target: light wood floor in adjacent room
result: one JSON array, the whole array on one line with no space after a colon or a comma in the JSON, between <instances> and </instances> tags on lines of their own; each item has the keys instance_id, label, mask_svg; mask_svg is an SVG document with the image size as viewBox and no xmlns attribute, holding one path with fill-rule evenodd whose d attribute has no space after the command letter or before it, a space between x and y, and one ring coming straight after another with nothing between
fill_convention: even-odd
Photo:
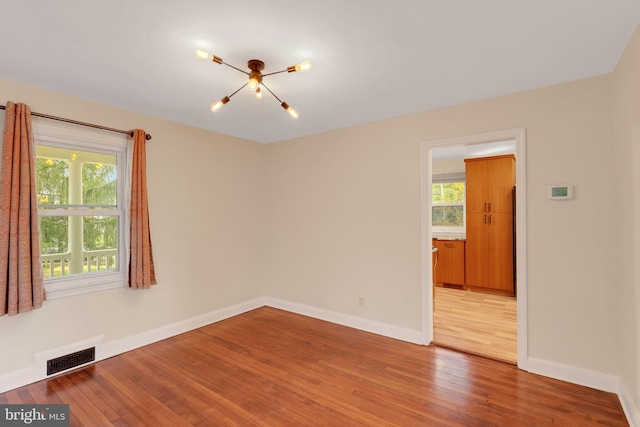
<instances>
[{"instance_id":1,"label":"light wood floor in adjacent room","mask_svg":"<svg viewBox=\"0 0 640 427\"><path fill-rule=\"evenodd\" d=\"M627 426L617 395L523 372L511 365L438 347L412 344L267 307L259 309L113 357L82 369L1 394L0 404L70 404L70 426L104 427L261 426L380 426L462 426Z\"/></svg>"},{"instance_id":2,"label":"light wood floor in adjacent room","mask_svg":"<svg viewBox=\"0 0 640 427\"><path fill-rule=\"evenodd\" d=\"M517 364L517 338L516 299L512 297L481 293L473 291L437 287L435 292L434 309L434 344L488 357L513 364Z\"/></svg>"}]
</instances>

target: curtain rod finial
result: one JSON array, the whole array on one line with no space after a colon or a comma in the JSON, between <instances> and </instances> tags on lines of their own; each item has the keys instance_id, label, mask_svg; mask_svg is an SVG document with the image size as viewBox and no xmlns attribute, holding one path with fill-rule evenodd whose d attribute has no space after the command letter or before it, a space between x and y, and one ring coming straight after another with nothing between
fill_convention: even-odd
<instances>
[{"instance_id":1,"label":"curtain rod finial","mask_svg":"<svg viewBox=\"0 0 640 427\"><path fill-rule=\"evenodd\" d=\"M145 134L145 139L148 141L152 139L152 136L149 134ZM134 131L131 131L129 134L129 135L132 139L134 136Z\"/></svg>"}]
</instances>

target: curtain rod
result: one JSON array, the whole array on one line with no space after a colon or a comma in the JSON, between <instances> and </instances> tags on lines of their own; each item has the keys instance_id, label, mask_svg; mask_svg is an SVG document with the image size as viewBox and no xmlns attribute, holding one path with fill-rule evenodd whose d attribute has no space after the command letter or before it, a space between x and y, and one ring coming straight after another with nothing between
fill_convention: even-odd
<instances>
[{"instance_id":1,"label":"curtain rod","mask_svg":"<svg viewBox=\"0 0 640 427\"><path fill-rule=\"evenodd\" d=\"M32 117L33 116L69 123L89 127L119 133L126 134L133 137L133 131L128 131L112 128L94 124L59 117L35 112L31 112ZM146 134L146 140L151 140L152 138L151 134ZM6 105L0 105L0 110L6 110Z\"/></svg>"}]
</instances>

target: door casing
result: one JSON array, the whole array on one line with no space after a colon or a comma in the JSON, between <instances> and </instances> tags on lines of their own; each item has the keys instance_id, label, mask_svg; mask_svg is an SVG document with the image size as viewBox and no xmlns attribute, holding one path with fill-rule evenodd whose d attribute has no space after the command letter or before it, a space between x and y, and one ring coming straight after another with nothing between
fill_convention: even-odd
<instances>
[{"instance_id":1,"label":"door casing","mask_svg":"<svg viewBox=\"0 0 640 427\"><path fill-rule=\"evenodd\" d=\"M516 170L516 186L517 190L516 205L516 267L517 281L516 285L517 299L517 350L518 356L517 367L523 370L527 370L528 349L527 344L527 296L526 193L526 135L525 127L450 138L425 141L421 143L421 248L422 288L422 338L423 344L428 345L433 341L433 303L432 280L432 259L431 255L432 239L432 203L431 199L432 171L432 149L439 147L462 145L471 145L511 140L515 140Z\"/></svg>"}]
</instances>

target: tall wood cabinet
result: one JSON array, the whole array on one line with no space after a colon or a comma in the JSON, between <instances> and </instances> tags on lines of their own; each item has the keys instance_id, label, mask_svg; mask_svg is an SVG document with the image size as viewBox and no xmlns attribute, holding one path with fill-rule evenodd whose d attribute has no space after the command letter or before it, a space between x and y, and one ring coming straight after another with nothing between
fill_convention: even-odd
<instances>
[{"instance_id":1,"label":"tall wood cabinet","mask_svg":"<svg viewBox=\"0 0 640 427\"><path fill-rule=\"evenodd\" d=\"M513 191L515 184L515 155L504 155L484 158L465 159L466 175L466 231L465 278L467 286L476 287L511 295L514 295L514 276Z\"/></svg>"}]
</instances>

